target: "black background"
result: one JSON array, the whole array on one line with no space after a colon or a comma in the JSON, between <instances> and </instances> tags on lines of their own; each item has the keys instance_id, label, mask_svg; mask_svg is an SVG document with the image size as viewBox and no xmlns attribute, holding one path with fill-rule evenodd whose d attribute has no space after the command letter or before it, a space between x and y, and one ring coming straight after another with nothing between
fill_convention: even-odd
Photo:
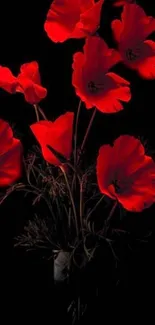
<instances>
[{"instance_id":1,"label":"black background","mask_svg":"<svg viewBox=\"0 0 155 325\"><path fill-rule=\"evenodd\" d=\"M71 84L71 67L73 53L83 48L84 40L69 40L62 44L54 44L46 35L43 28L44 21L51 2L51 0L38 1L34 0L20 1L2 1L0 11L0 64L9 67L14 74L18 73L21 64L35 60L39 62L42 83L48 90L48 97L42 101L41 106L50 120L67 111L76 111L78 102ZM52 265L45 261L41 262L40 258L32 254L16 253L13 248L13 239L21 230L25 222L32 215L32 210L24 199L22 194L13 194L0 208L1 268L0 284L1 310L6 318L10 316L12 320L23 323L27 316L30 322L32 317L35 317L34 325L42 315L45 324L49 322L55 324L59 323L62 313L61 309L65 304L65 298L54 291L52 279ZM94 320L99 314L102 322L107 318L115 317L115 321L126 320L130 315L133 322L136 317L151 316L155 285L154 280L155 269L154 265L155 253L154 245L155 211L154 206L139 214L128 213L123 223L138 235L150 231L154 232L146 245L142 244L123 257L122 266L119 276L120 283L115 290L107 286L103 299L100 303L101 308L97 308L97 315L94 311ZM115 69L123 77L131 81L132 100L127 104L122 112L109 115L98 113L92 130L87 148L87 154L90 158L93 147L96 153L100 144L108 143L121 134L127 133L142 137L147 141L151 149L155 150L155 139L154 120L155 100L154 95L155 81L145 81L140 79L135 72L129 70L119 64ZM29 130L29 125L35 121L35 115L32 107L25 102L22 94L12 95L0 90L0 117L9 122L14 128L15 132L22 140L26 150L35 141ZM110 46L114 46L110 31L110 21L119 14L119 9L112 9L108 0L103 9L101 23L100 34ZM79 138L81 138L91 115L91 111L87 111L83 108ZM154 0L139 1L148 15L155 16Z\"/></svg>"}]
</instances>

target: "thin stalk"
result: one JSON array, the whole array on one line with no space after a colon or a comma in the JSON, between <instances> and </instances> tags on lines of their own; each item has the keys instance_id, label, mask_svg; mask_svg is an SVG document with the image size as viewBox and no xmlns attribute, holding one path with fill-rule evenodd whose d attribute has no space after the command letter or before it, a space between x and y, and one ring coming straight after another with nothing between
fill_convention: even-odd
<instances>
[{"instance_id":1,"label":"thin stalk","mask_svg":"<svg viewBox=\"0 0 155 325\"><path fill-rule=\"evenodd\" d=\"M80 100L77 111L76 119L75 124L74 139L74 167L76 166L77 156L77 142L78 126L79 118L81 107L82 101Z\"/></svg>"},{"instance_id":2,"label":"thin stalk","mask_svg":"<svg viewBox=\"0 0 155 325\"><path fill-rule=\"evenodd\" d=\"M83 227L83 183L81 180L80 185L80 219L81 229L82 237L84 240Z\"/></svg>"},{"instance_id":3,"label":"thin stalk","mask_svg":"<svg viewBox=\"0 0 155 325\"><path fill-rule=\"evenodd\" d=\"M116 208L118 201L117 203L117 199L114 203L114 204L108 216L108 217L105 222L105 227L103 231L104 235L106 236L108 230L110 225L110 222Z\"/></svg>"},{"instance_id":4,"label":"thin stalk","mask_svg":"<svg viewBox=\"0 0 155 325\"><path fill-rule=\"evenodd\" d=\"M37 105L38 109L40 113L44 119L44 120L48 120L45 114L39 105Z\"/></svg>"},{"instance_id":5,"label":"thin stalk","mask_svg":"<svg viewBox=\"0 0 155 325\"><path fill-rule=\"evenodd\" d=\"M38 108L36 104L34 104L34 106L36 117L38 123L39 121L39 117Z\"/></svg>"},{"instance_id":6,"label":"thin stalk","mask_svg":"<svg viewBox=\"0 0 155 325\"><path fill-rule=\"evenodd\" d=\"M40 113L44 120L47 120L47 118L45 114L38 104L34 104L35 111L37 119L38 122L39 120L39 114ZM39 112L38 114L38 110Z\"/></svg>"},{"instance_id":7,"label":"thin stalk","mask_svg":"<svg viewBox=\"0 0 155 325\"><path fill-rule=\"evenodd\" d=\"M101 203L105 196L103 195L92 209L88 214L87 217L87 221L89 219L92 214L96 209L100 203Z\"/></svg>"},{"instance_id":8,"label":"thin stalk","mask_svg":"<svg viewBox=\"0 0 155 325\"><path fill-rule=\"evenodd\" d=\"M80 149L80 153L77 159L77 164L79 161L81 156L81 152L82 153L87 140L88 136L94 120L96 113L96 107L93 112L92 116L90 120L87 128L86 131L82 144Z\"/></svg>"},{"instance_id":9,"label":"thin stalk","mask_svg":"<svg viewBox=\"0 0 155 325\"><path fill-rule=\"evenodd\" d=\"M78 225L77 216L76 210L73 197L72 193L68 180L64 167L62 166L63 165L59 166L64 176L65 180L68 190L72 206L75 220L75 223L77 236L79 236L79 229Z\"/></svg>"},{"instance_id":10,"label":"thin stalk","mask_svg":"<svg viewBox=\"0 0 155 325\"><path fill-rule=\"evenodd\" d=\"M109 224L111 219L111 217L112 217L117 205L117 200L116 200L111 210L107 219L106 220L106 224Z\"/></svg>"}]
</instances>

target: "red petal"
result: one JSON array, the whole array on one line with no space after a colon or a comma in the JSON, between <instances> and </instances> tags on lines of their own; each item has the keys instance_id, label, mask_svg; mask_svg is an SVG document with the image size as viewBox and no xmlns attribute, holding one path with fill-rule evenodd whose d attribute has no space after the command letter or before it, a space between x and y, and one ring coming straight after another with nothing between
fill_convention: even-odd
<instances>
[{"instance_id":1,"label":"red petal","mask_svg":"<svg viewBox=\"0 0 155 325\"><path fill-rule=\"evenodd\" d=\"M95 70L102 71L102 73L106 73L109 69L118 63L121 59L120 55L116 50L112 49L109 48L104 40L97 36L92 36L94 37L88 37L86 40L84 47L84 52L86 63L86 65L90 70L97 71Z\"/></svg>"},{"instance_id":2,"label":"red petal","mask_svg":"<svg viewBox=\"0 0 155 325\"><path fill-rule=\"evenodd\" d=\"M80 29L84 32L86 36L94 34L99 27L100 22L101 12L102 6L104 2L104 0L99 0L99 1L95 3L92 7L87 10L80 15L80 21L77 26L78 26L79 30Z\"/></svg>"},{"instance_id":3,"label":"red petal","mask_svg":"<svg viewBox=\"0 0 155 325\"><path fill-rule=\"evenodd\" d=\"M16 181L17 179L21 177L22 167L22 153L23 151L21 143L19 140L14 138L13 141L12 145L8 151L1 156L0 157L0 186L6 186L10 185Z\"/></svg>"},{"instance_id":4,"label":"red petal","mask_svg":"<svg viewBox=\"0 0 155 325\"><path fill-rule=\"evenodd\" d=\"M14 93L16 91L17 83L17 78L13 76L12 72L6 67L4 67L0 66L0 88L2 88L8 92L10 93Z\"/></svg>"},{"instance_id":5,"label":"red petal","mask_svg":"<svg viewBox=\"0 0 155 325\"><path fill-rule=\"evenodd\" d=\"M114 38L117 43L119 43L121 39L121 35L123 30L123 24L120 20L116 19L117 20L113 20L111 24L111 26L113 33Z\"/></svg>"},{"instance_id":6,"label":"red petal","mask_svg":"<svg viewBox=\"0 0 155 325\"><path fill-rule=\"evenodd\" d=\"M123 42L123 38L125 43L133 44L133 43L138 41L138 44L141 40L142 41L154 31L155 31L155 19L152 17L147 16L142 8L136 4L125 4L124 7L122 14L123 32L121 36Z\"/></svg>"},{"instance_id":7,"label":"red petal","mask_svg":"<svg viewBox=\"0 0 155 325\"><path fill-rule=\"evenodd\" d=\"M125 174L126 177L130 177L132 173L136 171L141 165L144 161L144 157L145 153L144 148L140 141L132 136L128 135L123 135L121 136L115 140L114 145L114 150L113 155L114 153L114 159L117 163L120 168L120 173Z\"/></svg>"},{"instance_id":8,"label":"red petal","mask_svg":"<svg viewBox=\"0 0 155 325\"><path fill-rule=\"evenodd\" d=\"M133 184L126 193L117 196L120 202L127 210L140 212L141 211L146 208L147 208L152 205L155 201L155 164L151 157L145 156L142 163L139 165L139 169L138 169L131 175L133 180L134 180Z\"/></svg>"},{"instance_id":9,"label":"red petal","mask_svg":"<svg viewBox=\"0 0 155 325\"><path fill-rule=\"evenodd\" d=\"M108 73L105 75L114 81L114 82L109 83L109 91L108 88L104 94L103 90L103 94L95 98L93 102L94 106L100 110L101 112L108 113L114 113L119 111L123 109L123 107L120 101L128 102L131 98L131 94L130 89L127 85L129 85L129 82L115 74L116 73ZM105 80L105 85L106 83L106 78Z\"/></svg>"},{"instance_id":10,"label":"red petal","mask_svg":"<svg viewBox=\"0 0 155 325\"><path fill-rule=\"evenodd\" d=\"M105 71L113 65L118 62L120 56L115 50L109 49L106 43L98 37L89 37L86 42L84 49L84 54L78 52L74 56L72 83L75 88L77 94L86 105L88 109L94 106L96 106L100 111L108 113L113 113L122 109L123 107L119 100L125 101L129 101L131 97L130 90L128 86L129 82L118 76L113 73L107 73L105 76ZM88 88L88 83L91 81L95 81L95 83L100 85L103 84L103 91L102 89L96 94L91 93Z\"/></svg>"},{"instance_id":11,"label":"red petal","mask_svg":"<svg viewBox=\"0 0 155 325\"><path fill-rule=\"evenodd\" d=\"M15 181L21 176L22 156L22 152L23 152L21 143L18 139L14 138L13 137L12 129L10 127L8 123L2 120L0 120L0 186L5 186L10 185Z\"/></svg>"},{"instance_id":12,"label":"red petal","mask_svg":"<svg viewBox=\"0 0 155 325\"><path fill-rule=\"evenodd\" d=\"M1 119L0 120L0 156L8 150L12 144L13 140L13 134L12 130L7 122L6 122Z\"/></svg>"},{"instance_id":13,"label":"red petal","mask_svg":"<svg viewBox=\"0 0 155 325\"><path fill-rule=\"evenodd\" d=\"M18 81L19 87L18 85L17 91L22 92L24 95L27 102L31 104L35 104L39 102L40 102L40 100L46 97L47 93L47 92L46 88L42 87L40 83L41 82L40 80L39 67L37 62L33 61L34 62L27 63L21 66L21 72L18 76Z\"/></svg>"},{"instance_id":14,"label":"red petal","mask_svg":"<svg viewBox=\"0 0 155 325\"><path fill-rule=\"evenodd\" d=\"M54 122L44 121L44 123L38 122L30 126L31 129L41 146L43 155L45 160L52 164L56 165L60 165L60 162L55 156L47 147L47 145L49 145L55 149L57 151L68 159L69 159L71 154L72 148L72 139L73 125L74 113L68 112L66 114L62 115L57 119Z\"/></svg>"},{"instance_id":15,"label":"red petal","mask_svg":"<svg viewBox=\"0 0 155 325\"><path fill-rule=\"evenodd\" d=\"M35 61L31 61L33 62L23 64L22 66L21 64L20 72L21 72L19 76L17 77L21 77L20 76L24 78L30 79L31 80L35 83L40 85L41 83L39 71L39 67L37 62Z\"/></svg>"},{"instance_id":16,"label":"red petal","mask_svg":"<svg viewBox=\"0 0 155 325\"><path fill-rule=\"evenodd\" d=\"M27 80L23 78L18 82L20 83L21 91L24 95L25 96L25 100L32 105L37 103L41 101L41 99L45 98L47 94L47 89L39 85L34 84L30 81Z\"/></svg>"},{"instance_id":17,"label":"red petal","mask_svg":"<svg viewBox=\"0 0 155 325\"><path fill-rule=\"evenodd\" d=\"M125 5L127 3L134 3L134 0L113 0L115 1L113 5L115 7L119 7Z\"/></svg>"},{"instance_id":18,"label":"red petal","mask_svg":"<svg viewBox=\"0 0 155 325\"><path fill-rule=\"evenodd\" d=\"M155 42L154 42L150 40L145 40L147 41L144 41L143 53L143 57L137 66L135 66L135 70L136 68L141 77L145 79L155 79Z\"/></svg>"},{"instance_id":19,"label":"red petal","mask_svg":"<svg viewBox=\"0 0 155 325\"><path fill-rule=\"evenodd\" d=\"M44 25L44 28L48 36L52 41L57 42L62 42L69 38L74 29L76 24L79 20L80 16L80 1L66 0L54 0L52 3L50 8L48 12L46 21Z\"/></svg>"},{"instance_id":20,"label":"red petal","mask_svg":"<svg viewBox=\"0 0 155 325\"><path fill-rule=\"evenodd\" d=\"M102 193L114 199L115 198L114 194L114 190L112 193L111 188L111 183L113 179L114 175L115 166L115 162L113 159L113 148L109 145L102 145L104 146L100 147L99 154L97 160L96 170L97 176L98 185L101 192Z\"/></svg>"}]
</instances>

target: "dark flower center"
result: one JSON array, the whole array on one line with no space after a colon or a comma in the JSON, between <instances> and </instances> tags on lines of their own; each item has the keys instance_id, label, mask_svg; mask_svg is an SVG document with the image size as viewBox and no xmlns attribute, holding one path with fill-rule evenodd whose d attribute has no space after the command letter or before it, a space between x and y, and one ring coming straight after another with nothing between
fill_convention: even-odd
<instances>
[{"instance_id":1,"label":"dark flower center","mask_svg":"<svg viewBox=\"0 0 155 325\"><path fill-rule=\"evenodd\" d=\"M99 91L100 89L104 89L103 84L97 84L93 81L90 81L88 84L88 88L91 93L95 93Z\"/></svg>"},{"instance_id":2,"label":"dark flower center","mask_svg":"<svg viewBox=\"0 0 155 325\"><path fill-rule=\"evenodd\" d=\"M121 187L120 183L116 178L112 183L113 187L114 185L115 191L116 193L121 194L119 193L123 192L123 188Z\"/></svg>"},{"instance_id":3,"label":"dark flower center","mask_svg":"<svg viewBox=\"0 0 155 325\"><path fill-rule=\"evenodd\" d=\"M138 57L139 59L140 54L140 50L138 48L134 50L130 48L126 51L126 56L129 61L135 61Z\"/></svg>"}]
</instances>

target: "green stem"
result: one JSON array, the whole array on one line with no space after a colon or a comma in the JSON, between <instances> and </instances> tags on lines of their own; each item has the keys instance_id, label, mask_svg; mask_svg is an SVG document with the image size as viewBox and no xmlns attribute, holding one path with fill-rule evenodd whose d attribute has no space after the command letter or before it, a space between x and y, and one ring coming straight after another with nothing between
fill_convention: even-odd
<instances>
[{"instance_id":1,"label":"green stem","mask_svg":"<svg viewBox=\"0 0 155 325\"><path fill-rule=\"evenodd\" d=\"M77 236L79 236L79 229L78 225L77 216L76 210L73 197L70 186L68 180L64 167L62 166L63 165L59 166L64 176L65 180L68 190L72 206L75 220L75 223Z\"/></svg>"}]
</instances>

